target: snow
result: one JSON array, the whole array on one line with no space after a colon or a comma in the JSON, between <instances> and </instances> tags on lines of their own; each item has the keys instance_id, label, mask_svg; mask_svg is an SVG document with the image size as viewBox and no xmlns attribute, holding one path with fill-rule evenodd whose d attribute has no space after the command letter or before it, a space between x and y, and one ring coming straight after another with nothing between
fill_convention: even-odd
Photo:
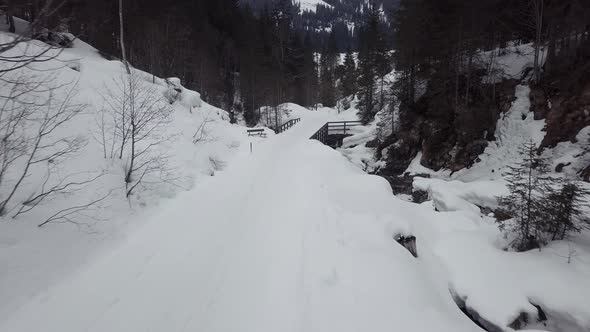
<instances>
[{"instance_id":1,"label":"snow","mask_svg":"<svg viewBox=\"0 0 590 332\"><path fill-rule=\"evenodd\" d=\"M526 68L533 68L534 60L534 47L531 43L527 44L516 45L512 44L505 48L484 52L480 52L479 59L482 64L489 68L493 75L487 79L491 82L499 82L502 78L517 79L522 79ZM541 67L542 67L546 58L546 50L542 47L539 54Z\"/></svg>"},{"instance_id":2,"label":"snow","mask_svg":"<svg viewBox=\"0 0 590 332\"><path fill-rule=\"evenodd\" d=\"M467 305L476 309L488 321L504 328L521 312L536 314L530 300L557 316L565 315L583 329L590 327L590 315L585 304L590 292L587 281L590 276L588 248L574 243L577 255L569 265L564 257L567 244L559 241L542 252L514 253L502 251L500 234L491 219L463 211L435 212L428 206L405 202L392 196L388 183L382 178L365 174L345 159L340 153L307 138L320 126L335 115L309 112L300 123L285 133L258 142L253 154L242 149L225 171L163 205L145 220L146 225L123 243L95 259L95 263L75 273L58 285L42 292L1 323L0 331L21 331L55 330L64 331L136 331L155 330L178 331L194 330L217 331L357 331L361 330L388 331L393 327L406 331L479 331L455 306L449 288L464 298ZM414 258L391 238L397 234L413 234L418 238L419 259Z\"/></svg>"},{"instance_id":3,"label":"snow","mask_svg":"<svg viewBox=\"0 0 590 332\"><path fill-rule=\"evenodd\" d=\"M437 211L470 211L480 213L480 207L497 208L497 204L496 197L508 194L505 184L500 181L475 181L471 182L453 181L447 181L439 179L431 179L419 177L415 177L413 184L414 189L428 192Z\"/></svg>"},{"instance_id":4,"label":"snow","mask_svg":"<svg viewBox=\"0 0 590 332\"><path fill-rule=\"evenodd\" d=\"M121 62L104 60L93 47L80 40L75 40L73 49L51 50L46 56L49 61L32 64L26 68L4 75L4 79L26 74L57 88L53 93L59 101L74 85L76 92L72 102L88 105L84 111L55 133L55 138L80 137L88 141L83 149L58 164L52 182L68 177L78 180L85 180L101 175L97 180L72 193L56 195L27 214L12 219L12 213L0 218L0 296L5 300L0 303L0 321L4 320L32 297L62 281L65 277L91 263L100 253L121 242L143 225L143 221L155 213L166 200L174 200L177 194L192 188L218 172L241 150L248 149L249 142L256 142L259 138L249 138L244 127L229 124L226 112L202 102L198 93L180 86L180 99L170 106L172 111L170 122L162 129L162 136L171 137L154 151L166 155L168 166L166 171L147 179L145 187L139 188L129 202L124 196L123 175L125 160L103 158L102 146L98 143L100 111L103 107L106 88L113 85L125 73ZM74 223L54 223L40 229L35 227L58 210L91 201L109 193L109 197L89 211L73 216ZM30 176L26 177L21 188L16 194L17 199L25 198L40 187L45 170L40 167ZM164 95L169 88L164 79L133 69L134 73L143 78L142 86L154 87L156 93ZM42 42L30 41L19 45L2 55L37 54L46 47ZM13 35L0 32L0 42L12 41ZM10 84L3 84L0 89L5 96ZM192 138L197 131L201 140L195 144ZM18 29L24 29L23 21L16 19ZM14 180L14 173L5 177ZM43 96L43 92L38 92L36 97ZM50 59L54 54L58 58Z\"/></svg>"},{"instance_id":5,"label":"snow","mask_svg":"<svg viewBox=\"0 0 590 332\"><path fill-rule=\"evenodd\" d=\"M558 143L556 147L544 151L542 156L549 158L552 162L551 169L555 170L560 165L564 166L562 172L569 177L576 177L578 173L590 164L590 154L586 150L590 144L590 126L584 128L577 134L575 143L567 141Z\"/></svg>"},{"instance_id":6,"label":"snow","mask_svg":"<svg viewBox=\"0 0 590 332\"><path fill-rule=\"evenodd\" d=\"M338 149L349 161L366 171L372 171L375 166L375 157L376 148L370 148L366 146L367 142L374 140L376 133L376 121L366 126L362 126L352 127L348 133L352 135L344 138L342 146ZM356 107L356 103L353 103L353 107L343 114L354 114L355 117L357 110Z\"/></svg>"},{"instance_id":7,"label":"snow","mask_svg":"<svg viewBox=\"0 0 590 332\"><path fill-rule=\"evenodd\" d=\"M391 238L394 230L409 227L411 219L402 216L394 225L390 209L402 205L391 194L387 182L379 177L365 175L337 152L307 138L327 120L325 114L309 112L309 116L289 131L258 143L253 154L242 150L227 169L164 205L129 240L97 259L94 264L71 276L59 285L41 293L0 324L0 330L13 331L59 330L64 331L143 331L147 330L266 331L288 330L327 331L389 330L393 326L412 331L444 330L453 331L477 331L470 321L455 307L444 282L433 282L428 266L420 264Z\"/></svg>"},{"instance_id":8,"label":"snow","mask_svg":"<svg viewBox=\"0 0 590 332\"><path fill-rule=\"evenodd\" d=\"M328 121L356 120L356 107L340 113L325 107L313 112L295 104L280 105L282 119L301 118L301 122L282 134L248 138L245 127L229 124L226 112L202 102L198 93L184 88L177 79L162 79L136 70L145 87L155 87L163 96L176 88L182 91L172 106L172 118L164 133L175 137L160 148L168 153L175 181L149 185L128 202L120 189L99 208L97 219L81 220L79 224L54 224L44 228L34 227L49 210L84 200L108 189L121 187L121 161L103 159L99 143L91 139L103 100L100 92L125 72L120 62L103 60L92 47L79 41L59 55L59 61L44 63L40 69L55 69L55 83L78 81L78 100L89 104L89 109L62 132L90 137L85 151L63 163L63 169L105 171L106 176L77 194L58 198L29 216L0 219L0 331L20 332L53 331L67 332L90 331L394 331L482 331L457 308L453 294L488 322L504 330L522 312L530 314L530 329L576 332L590 330L590 282L590 236L586 233L567 241L554 242L542 250L519 253L504 250L508 244L491 217L481 215L480 207L495 207L495 197L506 191L500 175L503 167L517 160L516 147L529 138L540 143L544 121L535 121L529 110L528 87L521 85L511 109L498 121L497 142L492 142L474 167L452 174L441 172L431 179L415 178L414 188L428 191L432 201L417 205L395 197L385 179L363 173L362 165L373 151L364 145L376 133L376 124L354 129L354 135L344 140L344 147L337 151L308 138ZM553 152L559 161L568 161L583 147L578 143L559 145ZM399 234L417 236L418 259L392 239ZM540 305L550 318L547 326L535 323L536 309L532 304ZM416 159L408 171L424 173ZM39 184L29 178L22 194ZM199 141L193 144L194 134L200 127ZM35 41L26 50L35 51Z\"/></svg>"},{"instance_id":9,"label":"snow","mask_svg":"<svg viewBox=\"0 0 590 332\"><path fill-rule=\"evenodd\" d=\"M470 168L463 169L452 174L447 170L433 171L420 164L421 152L417 155L405 172L413 175L426 174L430 175L433 179L429 179L417 177L414 182L414 189L428 192L436 208L440 211L457 211L462 210L479 212L479 207L496 208L495 197L506 194L506 188L502 176L508 166L513 164L521 159L517 149L523 144L531 140L536 144L540 144L544 136L543 129L545 125L545 120L534 120L534 114L530 112L529 87L525 85L517 85L516 90L516 99L509 110L498 120L495 133L496 141L490 142L480 157L480 161Z\"/></svg>"},{"instance_id":10,"label":"snow","mask_svg":"<svg viewBox=\"0 0 590 332\"><path fill-rule=\"evenodd\" d=\"M333 8L333 6L321 0L293 0L293 2L300 5L300 9L302 12L305 11L316 12L318 5L321 5L325 7L332 8Z\"/></svg>"},{"instance_id":11,"label":"snow","mask_svg":"<svg viewBox=\"0 0 590 332\"><path fill-rule=\"evenodd\" d=\"M508 247L509 240L496 227L492 214L488 217L481 214L481 207L492 209L497 207L496 197L505 194L507 190L502 174L508 166L519 161L518 147L529 141L540 144L544 136L545 120L535 120L530 108L529 87L524 83L516 87L515 99L510 109L498 121L495 134L496 140L491 142L474 166L455 172L443 169L436 172L420 165L421 153L417 155L405 172L413 175L428 174L431 178L415 177L413 184L414 189L428 192L430 201L424 203L419 206L439 210L437 222L431 224L441 232L432 248L448 272L450 289L494 329L512 330L506 327L522 313L527 313L529 320L526 330L533 329L555 331L590 331L590 316L584 301L590 294L589 274L590 263L588 259L590 234L585 232L567 241L554 241L540 251L517 253L502 250ZM563 172L565 176L575 177L577 172L584 167L583 150L590 128L585 128L578 134L577 142L563 142L551 149L545 149L543 154L553 161L553 169L560 164L565 165ZM528 45L511 46L511 51L496 58L494 66L504 69L504 78L522 78L524 68L532 65L532 47ZM549 318L547 323L536 322L537 311L533 304L541 306Z\"/></svg>"},{"instance_id":12,"label":"snow","mask_svg":"<svg viewBox=\"0 0 590 332\"><path fill-rule=\"evenodd\" d=\"M517 148L530 141L539 145L544 137L545 120L535 120L534 115L530 110L530 101L529 97L530 89L527 85L521 84L516 87L515 98L511 107L506 113L502 114L496 125L495 141L490 141L483 153L479 156L480 160L471 167L452 173L448 170L442 169L436 172L420 165L421 153L416 156L404 173L410 174L427 174L432 177L439 178L455 179L467 182L482 180L501 180L507 166L519 161L520 156Z\"/></svg>"}]
</instances>

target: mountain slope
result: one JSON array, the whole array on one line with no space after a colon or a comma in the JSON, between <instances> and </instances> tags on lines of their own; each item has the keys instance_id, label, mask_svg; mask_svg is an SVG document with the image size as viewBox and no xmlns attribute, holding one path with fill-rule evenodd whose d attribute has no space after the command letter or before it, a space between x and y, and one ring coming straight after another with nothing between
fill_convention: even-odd
<instances>
[{"instance_id":1,"label":"mountain slope","mask_svg":"<svg viewBox=\"0 0 590 332\"><path fill-rule=\"evenodd\" d=\"M42 83L34 94L45 99L31 98L39 103L47 98L48 89L55 103L71 93L71 105L80 105L82 111L55 131L45 143L74 141L83 143L77 151L69 153L64 157L37 163L30 168L8 206L8 211L0 218L0 293L5 300L0 303L0 320L3 320L23 302L85 264L101 251L124 239L128 233L140 226L144 217L157 209L160 204L193 187L222 169L240 150L246 149L249 141L244 127L230 124L227 113L201 101L198 93L177 85L171 87L166 80L134 69L133 74L141 78L141 86L153 92L170 113L170 120L157 129L160 136L169 138L149 150L153 155L165 157L165 167L144 177L144 184L136 188L134 195L126 197L124 175L129 160L126 153L122 158L105 156L100 122L109 120L109 113L105 113L110 90L118 97L116 87L126 75L121 62L105 60L95 48L79 40L75 40L72 48L48 51L40 62L3 74L4 84L0 88L3 97L8 96L16 85L8 83L11 77L17 77L21 82ZM28 212L14 216L19 210L30 206L22 203L49 188L70 182L84 185L71 185L65 190L54 192ZM47 45L37 40L22 43L1 55L20 57L25 53L36 54L46 49ZM24 166L23 157L3 177L0 196L4 200ZM23 137L30 137L35 134L36 118L31 118L23 128ZM164 96L175 88L182 92L171 105ZM103 197L98 203L65 215L64 210L87 204ZM6 115L15 109L3 101L1 122L5 123ZM5 44L14 39L14 34L0 32L0 41ZM26 22L17 19L18 33L26 28ZM41 228L36 227L53 216L54 221ZM2 69L15 64L1 61ZM49 106L37 109L42 115ZM143 143L161 141L151 138Z\"/></svg>"},{"instance_id":2,"label":"mountain slope","mask_svg":"<svg viewBox=\"0 0 590 332\"><path fill-rule=\"evenodd\" d=\"M396 0L380 0L376 1L358 0L291 0L298 10L299 18L294 21L295 28L310 34L316 50L320 51L327 40L329 33L334 32L336 36L338 47L343 52L350 47L354 49L358 47L356 37L357 29L366 22L366 15L369 11L372 4L383 13L383 21L387 21L387 14L398 7L400 1ZM260 10L266 6L271 8L281 3L280 0L248 0L247 3Z\"/></svg>"}]
</instances>

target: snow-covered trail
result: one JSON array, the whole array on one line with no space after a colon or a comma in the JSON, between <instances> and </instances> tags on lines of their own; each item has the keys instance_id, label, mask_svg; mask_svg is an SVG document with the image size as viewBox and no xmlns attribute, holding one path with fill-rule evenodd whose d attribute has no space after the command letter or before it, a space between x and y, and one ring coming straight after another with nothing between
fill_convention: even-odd
<instances>
[{"instance_id":1,"label":"snow-covered trail","mask_svg":"<svg viewBox=\"0 0 590 332\"><path fill-rule=\"evenodd\" d=\"M453 304L444 283L436 283L408 252L394 243L384 220L391 217L392 197L385 181L362 173L336 151L308 139L326 120L326 116L314 114L305 118L289 131L254 144L254 153L244 148L228 168L168 204L128 241L90 267L29 302L7 321L0 323L0 331L21 332L53 331L68 332L91 331L127 332L136 331L282 331L476 331L475 326L465 318Z\"/></svg>"}]
</instances>

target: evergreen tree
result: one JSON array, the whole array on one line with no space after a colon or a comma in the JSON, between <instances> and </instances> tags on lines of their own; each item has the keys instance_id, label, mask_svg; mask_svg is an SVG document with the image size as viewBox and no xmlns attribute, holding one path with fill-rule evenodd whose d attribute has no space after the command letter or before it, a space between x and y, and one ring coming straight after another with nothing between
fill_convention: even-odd
<instances>
[{"instance_id":1,"label":"evergreen tree","mask_svg":"<svg viewBox=\"0 0 590 332\"><path fill-rule=\"evenodd\" d=\"M343 97L347 97L356 94L356 85L357 75L356 66L353 54L349 47L345 56L343 67L343 73L340 86L341 88L341 92Z\"/></svg>"},{"instance_id":2,"label":"evergreen tree","mask_svg":"<svg viewBox=\"0 0 590 332\"><path fill-rule=\"evenodd\" d=\"M371 21L372 22L376 19L377 25L373 28L375 36L374 62L375 68L375 72L379 79L380 90L379 91L380 98L379 111L385 106L385 93L384 88L385 80L385 76L390 73L392 69L389 45L388 44L384 33L379 25L379 12L376 12L370 16L375 16Z\"/></svg>"},{"instance_id":3,"label":"evergreen tree","mask_svg":"<svg viewBox=\"0 0 590 332\"><path fill-rule=\"evenodd\" d=\"M324 47L321 55L320 64L320 71L321 79L320 83L321 95L321 100L324 106L329 107L334 107L336 104L337 95L336 97L336 67L338 59L338 52L337 45L334 33L331 33L329 39L327 47Z\"/></svg>"},{"instance_id":4,"label":"evergreen tree","mask_svg":"<svg viewBox=\"0 0 590 332\"><path fill-rule=\"evenodd\" d=\"M316 62L311 39L311 35L307 32L304 42L304 46L303 63L304 69L305 101L304 105L310 107L314 105L317 101L318 77L317 63Z\"/></svg>"},{"instance_id":5,"label":"evergreen tree","mask_svg":"<svg viewBox=\"0 0 590 332\"><path fill-rule=\"evenodd\" d=\"M551 240L562 240L568 237L572 233L578 233L585 229L590 229L590 218L587 214L588 205L587 200L590 195L589 191L576 182L568 181L562 186L560 190L553 190L548 196L545 202L544 209L547 226L546 233Z\"/></svg>"},{"instance_id":6,"label":"evergreen tree","mask_svg":"<svg viewBox=\"0 0 590 332\"><path fill-rule=\"evenodd\" d=\"M300 105L305 105L306 101L306 72L305 53L304 46L298 34L292 34L289 41L285 62L286 62L286 76L288 88L287 95L288 100Z\"/></svg>"},{"instance_id":7,"label":"evergreen tree","mask_svg":"<svg viewBox=\"0 0 590 332\"><path fill-rule=\"evenodd\" d=\"M359 117L363 123L367 123L373 120L375 116L383 105L383 101L379 104L375 97L376 78L386 76L386 62L389 62L388 58L383 34L380 25L380 13L373 7L368 17L367 23L360 33L359 68L358 88L359 96ZM381 92L383 95L383 88Z\"/></svg>"},{"instance_id":8,"label":"evergreen tree","mask_svg":"<svg viewBox=\"0 0 590 332\"><path fill-rule=\"evenodd\" d=\"M509 192L507 196L497 198L502 212L513 218L508 220L498 220L501 229L511 232L515 237L513 245L517 250L524 251L541 246L544 242L544 231L547 227L544 211L547 195L551 190L555 180L548 176L549 170L548 160L537 154L537 148L534 142L530 141L523 144L519 149L521 160L514 165L507 166L509 170L504 174Z\"/></svg>"}]
</instances>

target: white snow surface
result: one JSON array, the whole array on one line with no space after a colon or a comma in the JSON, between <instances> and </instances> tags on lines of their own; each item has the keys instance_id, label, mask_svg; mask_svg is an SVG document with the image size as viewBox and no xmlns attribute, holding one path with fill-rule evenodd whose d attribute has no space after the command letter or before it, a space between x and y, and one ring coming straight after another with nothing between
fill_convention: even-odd
<instances>
[{"instance_id":1,"label":"white snow surface","mask_svg":"<svg viewBox=\"0 0 590 332\"><path fill-rule=\"evenodd\" d=\"M589 248L574 243L577 254L570 265L566 263L567 243L556 243L544 251L518 254L502 251L500 234L492 220L472 211L436 212L427 204L417 205L394 198L385 179L365 174L339 153L307 138L326 121L338 115L309 111L297 126L284 133L255 143L253 153L243 147L226 169L163 205L146 219L144 226L125 241L98 256L93 263L66 278L58 285L41 292L0 324L1 331L197 331L390 331L392 327L406 331L480 331L455 305L448 289L453 290L490 322L505 328L521 311L534 315L535 309L529 302L541 305L554 316L563 316L584 328L590 327L590 316L584 302L590 296L588 259ZM414 234L418 239L419 258L415 259L391 238L397 234Z\"/></svg>"},{"instance_id":2,"label":"white snow surface","mask_svg":"<svg viewBox=\"0 0 590 332\"><path fill-rule=\"evenodd\" d=\"M316 12L318 5L321 5L330 8L334 7L333 6L321 0L293 0L293 2L300 5L300 9L303 13L303 11L307 11Z\"/></svg>"},{"instance_id":3,"label":"white snow surface","mask_svg":"<svg viewBox=\"0 0 590 332\"><path fill-rule=\"evenodd\" d=\"M310 112L310 116L286 133L256 144L252 155L244 148L226 170L164 205L129 240L98 258L95 263L66 279L59 285L41 293L0 324L2 331L124 331L387 331L394 326L409 331L477 331L476 327L457 309L448 291L446 281L433 273L439 266L425 243L423 261L417 261L391 238L393 234L416 227L433 215L432 211L394 198L385 179L364 174L337 152L307 138L326 121L325 115Z\"/></svg>"},{"instance_id":4,"label":"white snow surface","mask_svg":"<svg viewBox=\"0 0 590 332\"><path fill-rule=\"evenodd\" d=\"M497 204L496 197L508 194L505 184L500 181L482 181L466 182L454 180L450 181L439 179L429 179L415 176L413 184L414 189L425 191L429 193L429 197L433 202L435 208L439 211L467 211L480 212L480 207L496 208Z\"/></svg>"},{"instance_id":5,"label":"white snow surface","mask_svg":"<svg viewBox=\"0 0 590 332\"><path fill-rule=\"evenodd\" d=\"M70 88L75 87L73 102L87 105L84 111L54 133L56 139L73 136L85 139L87 143L79 152L61 160L47 185L67 177L82 181L101 175L94 181L74 192L54 195L27 214L12 218L14 207L18 208L20 200L24 199L40 188L45 172L45 164L31 170L32 174L25 178L7 215L0 217L0 299L0 321L4 320L32 297L60 282L64 277L92 262L103 250L123 241L167 200L173 199L178 193L192 188L224 168L240 148L259 139L247 137L246 128L229 124L226 112L202 102L198 93L179 86L181 90L180 98L170 107L171 119L162 129L161 134L171 137L153 150L167 155L169 169L166 174L152 174L144 187L139 188L130 200L125 199L124 170L126 159L104 158L102 146L98 143L100 111L103 107L105 90L125 74L121 62L104 60L93 47L80 40L74 40L74 48L48 52L47 62L40 62L4 75L3 79L26 76L38 81L46 81L45 86L57 88L53 91L56 100L61 99ZM61 209L83 204L110 193L109 197L89 210L71 216L72 223L52 223L41 229L36 226ZM134 73L142 78L142 86L155 88L155 93L164 95L170 90L165 80L134 69ZM47 46L39 41L29 41L6 52L2 56L19 56L24 53L36 54ZM0 32L0 43L12 41L13 35ZM201 140L195 144L192 136L200 129ZM1 84L2 95L6 95L11 84ZM5 178L14 183L16 167ZM17 19L17 29L25 30L25 22ZM158 175L170 176L161 180ZM54 54L58 58L50 59ZM1 191L3 199L6 193Z\"/></svg>"},{"instance_id":6,"label":"white snow surface","mask_svg":"<svg viewBox=\"0 0 590 332\"><path fill-rule=\"evenodd\" d=\"M590 234L585 232L567 241L555 241L542 250L522 253L503 252L498 250L508 247L509 240L500 233L494 223L494 219L481 214L480 207L497 208L497 197L507 193L506 184L502 175L508 166L520 161L518 148L528 141L540 144L544 136L545 120L535 120L530 108L529 87L523 83L517 86L513 105L498 121L495 134L496 140L489 143L479 161L472 166L454 173L444 169L436 172L420 165L421 153L417 155L406 171L409 175L428 174L431 178L415 177L413 184L414 190L428 191L429 201L421 205L434 208L445 216L456 213L476 219L480 217L481 223L473 229L465 232L447 233L449 246L436 251L451 273L451 287L465 302L468 307L474 310L485 320L497 327L510 331L507 326L521 313L527 313L529 317L528 329L535 328L552 331L590 331L590 311L582 298L589 296L590 284L588 277L590 270L589 250ZM586 128L579 132L577 143L564 142L553 148L544 150L544 155L552 160L553 170L559 164L565 165L563 175L573 177L584 165L583 150L590 128ZM532 62L530 44L508 48L510 52L494 58L494 65L503 68L503 77L520 78L525 67L531 66ZM536 322L536 310L531 303L541 306L550 320L544 324ZM577 289L582 289L583 296L578 293ZM568 264L568 257L573 261ZM482 56L490 56L491 52Z\"/></svg>"}]
</instances>

